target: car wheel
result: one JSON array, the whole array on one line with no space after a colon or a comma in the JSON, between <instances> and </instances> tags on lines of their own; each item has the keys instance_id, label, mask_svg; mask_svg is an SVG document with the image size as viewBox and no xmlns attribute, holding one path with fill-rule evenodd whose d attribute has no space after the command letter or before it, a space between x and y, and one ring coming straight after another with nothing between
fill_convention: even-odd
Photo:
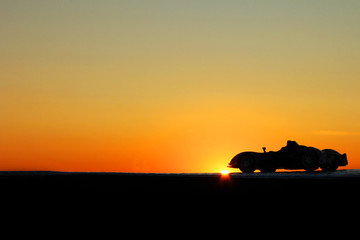
<instances>
[{"instance_id":1,"label":"car wheel","mask_svg":"<svg viewBox=\"0 0 360 240\"><path fill-rule=\"evenodd\" d=\"M301 159L303 167L306 171L314 171L319 167L318 164L319 163L318 158L316 153L312 151L307 151L302 155L302 159Z\"/></svg>"},{"instance_id":2,"label":"car wheel","mask_svg":"<svg viewBox=\"0 0 360 240\"><path fill-rule=\"evenodd\" d=\"M336 171L338 167L338 165L334 164L329 165L321 166L322 171Z\"/></svg>"},{"instance_id":3,"label":"car wheel","mask_svg":"<svg viewBox=\"0 0 360 240\"><path fill-rule=\"evenodd\" d=\"M244 173L251 173L255 171L254 160L252 156L248 155L249 156L243 156L240 160L240 165L239 169Z\"/></svg>"}]
</instances>

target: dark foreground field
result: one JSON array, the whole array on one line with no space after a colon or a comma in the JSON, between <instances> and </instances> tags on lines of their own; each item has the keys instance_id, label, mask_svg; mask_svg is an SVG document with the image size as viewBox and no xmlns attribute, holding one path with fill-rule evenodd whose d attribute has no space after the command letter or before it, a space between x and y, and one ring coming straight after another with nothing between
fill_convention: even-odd
<instances>
[{"instance_id":1,"label":"dark foreground field","mask_svg":"<svg viewBox=\"0 0 360 240\"><path fill-rule=\"evenodd\" d=\"M273 219L274 213L281 217L281 224L295 226L296 230L300 226L293 223L304 217L313 226L317 227L319 222L328 222L336 225L348 218L348 214L358 216L358 210L360 187L360 170L341 170L336 172L324 173L320 171L312 173L302 172L258 173L249 174L233 173L226 178L217 173L209 174L150 174L128 173L78 173L56 172L0 172L0 204L12 213L16 209L20 214L11 214L12 217L24 216L26 220L30 216L49 216L44 221L52 224L62 218L55 217L61 214L69 221L77 221L74 215L81 216L82 221L99 222L111 219L116 215L118 219L127 219L131 226L137 226L141 220L144 226L153 226L172 225L175 218L182 224L189 224L195 226L200 222L217 225L221 223L224 231L228 228L228 224L246 224L240 229L246 229L249 224L252 229L261 223L267 226L274 224L278 227L279 223ZM342 215L334 220L333 213ZM239 216L235 222L231 220L235 216ZM161 219L161 225L154 219Z\"/></svg>"},{"instance_id":2,"label":"dark foreground field","mask_svg":"<svg viewBox=\"0 0 360 240\"><path fill-rule=\"evenodd\" d=\"M102 194L108 196L126 197L137 195L149 196L162 195L197 195L204 194L208 195L239 196L247 197L254 196L315 195L342 196L358 196L360 188L360 170L337 170L339 171L324 173L320 171L311 173L301 172L257 173L249 174L233 173L226 177L216 173L212 174L150 174L128 173L79 173L57 172L0 172L0 189L3 196L19 195L28 196L49 195L70 196L74 196L86 194Z\"/></svg>"}]
</instances>

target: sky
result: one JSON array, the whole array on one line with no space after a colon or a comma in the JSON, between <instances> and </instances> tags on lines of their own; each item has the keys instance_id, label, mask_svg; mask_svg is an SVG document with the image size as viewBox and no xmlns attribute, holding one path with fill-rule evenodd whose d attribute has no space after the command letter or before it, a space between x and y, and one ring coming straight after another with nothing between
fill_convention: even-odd
<instances>
[{"instance_id":1,"label":"sky","mask_svg":"<svg viewBox=\"0 0 360 240\"><path fill-rule=\"evenodd\" d=\"M125 172L217 172L225 168L232 157L242 151L262 151L262 147L275 151L286 145L286 140L295 140L300 144L320 148L332 148L347 154L349 162L348 168L360 168L360 93L360 2L356 0L296 0L290 1L270 0L152 0L146 1L128 0L0 0L0 170L106 171Z\"/></svg>"}]
</instances>

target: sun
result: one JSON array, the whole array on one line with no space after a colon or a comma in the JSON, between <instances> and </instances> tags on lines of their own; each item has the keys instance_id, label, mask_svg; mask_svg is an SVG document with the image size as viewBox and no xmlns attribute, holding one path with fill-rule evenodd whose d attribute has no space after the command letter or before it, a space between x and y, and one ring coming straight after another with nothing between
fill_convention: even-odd
<instances>
[{"instance_id":1,"label":"sun","mask_svg":"<svg viewBox=\"0 0 360 240\"><path fill-rule=\"evenodd\" d=\"M229 171L227 170L222 170L220 171L221 175L228 175L229 173Z\"/></svg>"}]
</instances>

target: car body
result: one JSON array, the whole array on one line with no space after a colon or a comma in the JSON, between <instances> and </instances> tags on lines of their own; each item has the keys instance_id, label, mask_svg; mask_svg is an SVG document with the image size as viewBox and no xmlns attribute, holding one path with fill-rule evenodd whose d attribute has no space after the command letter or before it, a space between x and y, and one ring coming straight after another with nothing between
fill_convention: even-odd
<instances>
[{"instance_id":1,"label":"car body","mask_svg":"<svg viewBox=\"0 0 360 240\"><path fill-rule=\"evenodd\" d=\"M334 171L340 166L346 166L348 163L346 154L341 154L335 150L329 149L320 150L316 148L300 145L294 141L287 141L287 145L278 151L274 152L275 151L266 152L266 148L263 148L263 152L242 152L236 155L229 163L228 167L233 168L238 168L245 173L251 173L258 169L262 172L274 172L278 169L304 169L307 171L314 171L320 167L324 171Z\"/></svg>"}]
</instances>

